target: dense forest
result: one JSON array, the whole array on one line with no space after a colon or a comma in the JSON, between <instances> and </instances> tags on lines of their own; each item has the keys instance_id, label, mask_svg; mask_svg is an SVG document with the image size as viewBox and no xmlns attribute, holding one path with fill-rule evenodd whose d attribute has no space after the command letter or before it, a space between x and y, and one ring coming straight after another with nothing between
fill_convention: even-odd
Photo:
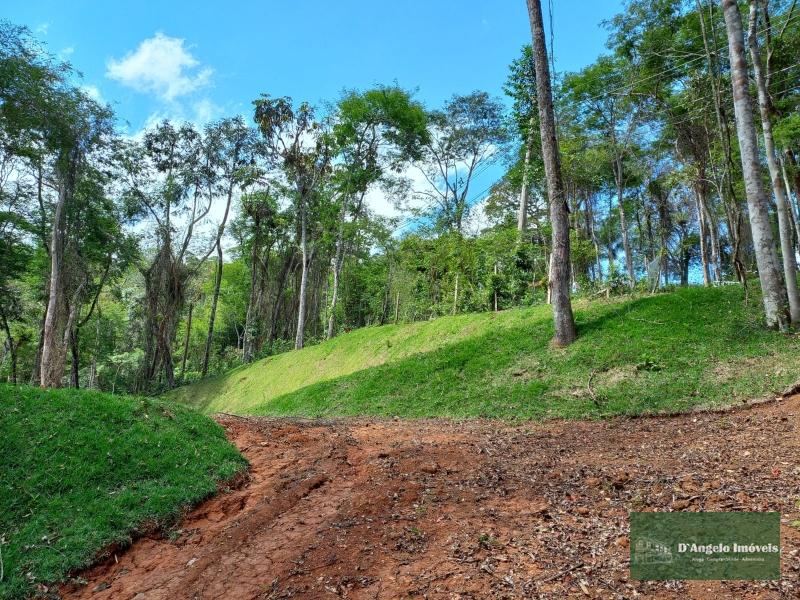
<instances>
[{"instance_id":1,"label":"dense forest","mask_svg":"<svg viewBox=\"0 0 800 600\"><path fill-rule=\"evenodd\" d=\"M393 84L343 92L322 107L265 93L254 99L251 112L201 126L167 121L132 136L124 134L111 107L97 102L82 85L77 69L47 52L25 27L2 22L0 32L0 376L14 383L94 388L114 392L156 393L273 354L311 344L351 329L553 301L555 305L572 297L647 292L692 284L761 286L766 326L785 330L800 319L796 258L800 236L800 86L800 9L795 1L629 0L623 12L609 22L607 53L579 72L554 73L537 45L523 47L509 66L504 99L479 91L455 94L439 107L424 106L411 91ZM404 218L384 218L369 209L372 194L383 194L402 212ZM492 168L503 175L487 190L476 184ZM546 137L549 97L554 113L554 135ZM552 186L555 157L560 181Z\"/></svg>"}]
</instances>

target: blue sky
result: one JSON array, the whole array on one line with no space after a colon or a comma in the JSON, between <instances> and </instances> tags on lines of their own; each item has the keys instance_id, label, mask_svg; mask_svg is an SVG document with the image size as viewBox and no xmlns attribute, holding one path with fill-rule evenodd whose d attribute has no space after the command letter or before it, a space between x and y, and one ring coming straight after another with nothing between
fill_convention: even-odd
<instances>
[{"instance_id":1,"label":"blue sky","mask_svg":"<svg viewBox=\"0 0 800 600\"><path fill-rule=\"evenodd\" d=\"M275 0L215 2L116 2L81 0L5 0L2 17L29 26L53 53L63 53L84 75L84 83L97 89L136 130L152 115L179 112L190 118L197 108L200 117L250 111L250 102L262 92L316 102L334 99L343 88L363 88L373 84L397 82L404 87L417 89L418 99L435 106L454 93L483 89L499 95L510 62L530 37L525 1L429 0L388 1L374 0ZM574 70L590 62L603 50L606 33L598 24L619 10L619 0L554 0L555 47L558 70ZM171 90L172 98L158 92L157 85L142 86L143 70L134 70L127 79L109 77L109 61L121 61L158 33L184 41L180 48L198 64L181 68L178 74L189 77L186 87ZM163 44L150 49L174 54L175 45Z\"/></svg>"},{"instance_id":2,"label":"blue sky","mask_svg":"<svg viewBox=\"0 0 800 600\"><path fill-rule=\"evenodd\" d=\"M166 117L201 122L239 113L251 118L251 101L263 92L317 103L334 100L342 90L396 82L405 88L417 90L417 98L433 108L453 94L480 89L501 96L508 65L531 38L525 0L273 0L213 2L60 0L4 0L3 18L30 27L52 52L68 60L83 73L83 84L113 105L124 129L133 134L149 123ZM620 10L620 0L554 0L555 57L557 71L576 70L593 61L604 49L607 33L600 23ZM472 189L481 191L502 173L500 166L487 170Z\"/></svg>"}]
</instances>

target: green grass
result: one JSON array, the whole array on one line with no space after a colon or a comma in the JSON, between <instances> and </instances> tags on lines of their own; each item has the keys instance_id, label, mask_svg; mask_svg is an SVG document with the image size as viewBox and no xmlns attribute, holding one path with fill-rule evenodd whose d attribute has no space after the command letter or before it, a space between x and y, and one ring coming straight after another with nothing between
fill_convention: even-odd
<instances>
[{"instance_id":1,"label":"green grass","mask_svg":"<svg viewBox=\"0 0 800 600\"><path fill-rule=\"evenodd\" d=\"M0 543L4 572L0 587L0 598L22 598L31 595L39 584L63 581L70 571L90 565L100 551L114 544L127 544L135 534L171 523L187 507L215 492L220 481L229 480L247 464L225 437L223 430L211 419L185 407L158 400L115 396L93 392L66 390L44 391L34 388L0 385Z\"/></svg>"},{"instance_id":2,"label":"green grass","mask_svg":"<svg viewBox=\"0 0 800 600\"><path fill-rule=\"evenodd\" d=\"M209 412L317 417L366 415L411 417L579 418L680 411L699 406L720 406L778 391L796 380L800 371L800 341L796 335L785 336L761 326L759 297L751 297L748 307L743 304L743 291L738 285L712 289L689 288L666 294L611 301L576 302L579 340L565 350L551 348L552 320L549 306L443 318L430 322L362 329L317 346L272 357L174 392L174 397Z\"/></svg>"}]
</instances>

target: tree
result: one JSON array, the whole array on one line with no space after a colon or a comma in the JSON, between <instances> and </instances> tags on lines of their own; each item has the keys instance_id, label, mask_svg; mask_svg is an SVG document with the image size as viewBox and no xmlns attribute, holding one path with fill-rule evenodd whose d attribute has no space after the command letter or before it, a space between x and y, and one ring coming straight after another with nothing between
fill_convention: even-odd
<instances>
[{"instance_id":1,"label":"tree","mask_svg":"<svg viewBox=\"0 0 800 600\"><path fill-rule=\"evenodd\" d=\"M541 150L536 141L538 126L535 67L531 45L525 45L520 56L511 63L510 70L504 89L513 101L512 113L514 126L523 142L521 167L522 173L519 183L519 194L517 208L517 228L521 235L527 228L531 185L535 175L534 166L538 172L541 168Z\"/></svg>"},{"instance_id":2,"label":"tree","mask_svg":"<svg viewBox=\"0 0 800 600\"><path fill-rule=\"evenodd\" d=\"M624 58L615 56L604 56L578 74L568 77L565 85L583 109L587 126L599 130L603 136L603 143L607 146L617 201L617 207L628 282L631 287L635 286L636 276L625 205L625 191L631 183L631 171L628 163L636 151L636 135L641 122L641 111L630 89L625 86L625 82L636 76L631 65Z\"/></svg>"},{"instance_id":3,"label":"tree","mask_svg":"<svg viewBox=\"0 0 800 600\"><path fill-rule=\"evenodd\" d=\"M69 90L57 95L55 104L49 108L47 117L50 121L46 144L53 153L52 176L58 193L52 221L50 248L51 263L47 306L43 334L40 385L44 387L60 387L65 368L66 352L87 281L76 276L67 269L68 250L73 246L70 237L70 222L77 212L74 205L78 188L87 172L92 153L104 146L111 131L111 113L99 106L79 90Z\"/></svg>"},{"instance_id":4,"label":"tree","mask_svg":"<svg viewBox=\"0 0 800 600\"><path fill-rule=\"evenodd\" d=\"M139 249L135 235L126 230L119 199L119 190L109 173L95 172L86 176L76 194L76 210L69 228L73 239L80 240L80 244L70 255L69 271L82 282L84 286L80 304L76 308L76 313L72 328L68 333L71 358L70 385L74 388L79 388L81 361L81 333L98 309L101 295L111 283L121 278L130 265L139 258ZM116 156L112 153L110 166L115 166ZM89 305L86 314L82 314L82 305Z\"/></svg>"},{"instance_id":5,"label":"tree","mask_svg":"<svg viewBox=\"0 0 800 600\"><path fill-rule=\"evenodd\" d=\"M278 230L281 217L277 201L267 188L242 195L240 204L241 210L232 227L234 234L239 240L239 251L242 256L247 256L250 270L250 285L248 302L246 311L242 345L242 358L245 363L250 362L260 347L265 299L268 291L268 279L273 247L281 236Z\"/></svg>"},{"instance_id":6,"label":"tree","mask_svg":"<svg viewBox=\"0 0 800 600\"><path fill-rule=\"evenodd\" d=\"M762 291L767 326L787 331L789 327L788 303L786 290L778 269L778 260L769 218L767 200L761 176L753 114L752 100L750 94L741 14L736 0L721 0L726 26L731 66L731 80L738 137L754 248Z\"/></svg>"},{"instance_id":7,"label":"tree","mask_svg":"<svg viewBox=\"0 0 800 600\"><path fill-rule=\"evenodd\" d=\"M792 220L791 208L784 185L780 166L773 136L772 117L773 108L768 89L771 75L768 64L765 73L758 39L759 5L762 0L750 0L750 18L748 40L758 97L766 157L774 195L776 202L784 277L786 284L791 320L795 324L800 323L800 295L797 284L797 266L793 241ZM765 2L762 10L767 11Z\"/></svg>"},{"instance_id":8,"label":"tree","mask_svg":"<svg viewBox=\"0 0 800 600\"><path fill-rule=\"evenodd\" d=\"M6 338L6 349L10 358L11 365L9 379L10 383L18 383L18 355L20 347L29 339L25 332L15 335L12 331L12 324L21 318L23 313L20 291L13 281L25 271L32 257L31 251L23 242L23 237L31 225L7 208L13 208L18 204L12 196L8 206L0 207L0 326ZM1 199L6 194L0 194Z\"/></svg>"},{"instance_id":9,"label":"tree","mask_svg":"<svg viewBox=\"0 0 800 600\"><path fill-rule=\"evenodd\" d=\"M461 232L470 208L468 196L471 184L478 170L499 157L501 146L509 139L503 116L503 106L500 101L491 97L486 92L476 91L466 95L455 95L446 102L442 110L431 111L428 115L430 134L423 161L419 168L429 185L428 190L415 190L416 194L427 201L428 206L435 209L436 223L440 229Z\"/></svg>"},{"instance_id":10,"label":"tree","mask_svg":"<svg viewBox=\"0 0 800 600\"><path fill-rule=\"evenodd\" d=\"M140 270L144 283L144 320L143 335L144 355L139 381L140 390L152 387L160 375L166 388L175 386L174 364L172 349L181 312L184 306L187 284L214 249L213 243L205 252L195 254L193 244L198 229L206 221L215 198L215 179L217 175L212 166L212 155L205 151L202 136L190 125L175 126L165 121L144 134L143 144L131 143L125 148L122 174L125 178L127 211L132 218L150 223L152 258Z\"/></svg>"},{"instance_id":11,"label":"tree","mask_svg":"<svg viewBox=\"0 0 800 600\"><path fill-rule=\"evenodd\" d=\"M225 119L206 128L205 135L206 152L211 156L211 166L217 173L214 183L225 199L225 206L222 219L217 229L214 245L217 253L214 288L208 329L201 371L203 377L207 375L223 269L223 257L222 240L230 211L234 193L237 189L241 190L252 184L259 175L256 165L256 158L259 150L255 134L244 122L241 116L229 119Z\"/></svg>"},{"instance_id":12,"label":"tree","mask_svg":"<svg viewBox=\"0 0 800 600\"><path fill-rule=\"evenodd\" d=\"M62 386L68 349L72 354L71 384L78 386L80 329L93 312L99 294L111 275L125 268L132 246L130 237L124 231L111 173L114 168L116 143L111 109L97 103L70 80L74 73L68 65L57 63L29 39L27 30L2 23L0 27L0 139L2 143L2 178L13 175L14 191L9 194L4 180L2 195L19 201L12 207L15 217L3 223L29 234L16 240L22 248L35 247L33 254L49 263L36 284L44 305L40 328L39 345L34 357L32 381L47 387ZM2 286L9 302L3 311L9 336L13 328L9 322L17 311L19 281ZM13 361L21 339L30 335L22 332L15 343L10 342ZM81 310L88 302L89 314L82 318Z\"/></svg>"},{"instance_id":13,"label":"tree","mask_svg":"<svg viewBox=\"0 0 800 600\"><path fill-rule=\"evenodd\" d=\"M702 79L710 82L715 114L717 135L722 146L724 161L722 168L716 168L720 194L725 206L729 232L732 239L732 261L738 280L747 289L747 276L743 258L743 208L734 186L734 174L736 170L733 156L731 126L728 116L729 113L723 100L722 69L720 63L717 30L715 23L715 13L713 0L708 1L709 27L707 27L701 0L695 0L706 62L708 76ZM710 27L711 35L707 32Z\"/></svg>"},{"instance_id":14,"label":"tree","mask_svg":"<svg viewBox=\"0 0 800 600\"><path fill-rule=\"evenodd\" d=\"M552 250L550 274L550 283L555 329L554 343L560 347L567 346L576 339L576 329L571 306L569 281L570 259L569 221L568 210L561 177L560 155L556 131L544 30L540 0L527 0L533 44L542 151L546 173L552 229Z\"/></svg>"},{"instance_id":15,"label":"tree","mask_svg":"<svg viewBox=\"0 0 800 600\"><path fill-rule=\"evenodd\" d=\"M309 219L313 203L320 199L324 178L328 175L330 163L330 137L316 120L313 108L308 103L302 103L294 110L290 97L272 99L267 95L255 101L255 120L264 138L268 155L281 169L292 190L299 223L299 244L301 252L301 276L295 340L295 349L303 348L306 320L308 273L314 247L309 248Z\"/></svg>"},{"instance_id":16,"label":"tree","mask_svg":"<svg viewBox=\"0 0 800 600\"><path fill-rule=\"evenodd\" d=\"M338 103L333 125L334 155L334 169L333 176L334 196L340 207L332 271L333 279L326 336L329 340L334 334L340 277L348 242L354 233L348 225L348 216L351 215L353 225L357 223L362 212L364 197L371 187L378 182L387 170L398 171L405 162L421 158L421 149L429 140L425 111L420 104L412 100L409 93L397 87L379 87L362 93L348 92Z\"/></svg>"},{"instance_id":17,"label":"tree","mask_svg":"<svg viewBox=\"0 0 800 600\"><path fill-rule=\"evenodd\" d=\"M13 330L15 321L20 321L23 315L22 294L16 280L26 272L33 258L34 251L25 243L25 238L36 230L35 224L25 216L25 207L28 191L19 181L12 181L12 177L22 165L10 148L10 141L4 135L0 140L0 192L0 325L5 336L5 348L10 360L9 382L18 383L18 356L20 348L29 339L27 333L22 331L18 333Z\"/></svg>"}]
</instances>

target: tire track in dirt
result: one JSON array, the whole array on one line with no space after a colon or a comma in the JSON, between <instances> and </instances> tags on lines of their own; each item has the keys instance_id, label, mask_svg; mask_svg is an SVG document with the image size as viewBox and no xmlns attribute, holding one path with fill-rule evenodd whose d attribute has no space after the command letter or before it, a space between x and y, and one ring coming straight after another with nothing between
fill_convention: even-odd
<instances>
[{"instance_id":1,"label":"tire track in dirt","mask_svg":"<svg viewBox=\"0 0 800 600\"><path fill-rule=\"evenodd\" d=\"M527 423L363 420L319 421L219 417L231 438L252 463L249 480L242 488L218 495L192 511L174 531L137 541L129 550L80 575L88 584L74 583L60 588L64 598L128 599L291 598L673 598L706 600L721 598L800 598L800 533L790 524L800 516L800 397L724 413L701 413L670 417L582 422ZM630 510L775 510L783 513L783 579L779 582L635 582L628 578L627 518Z\"/></svg>"}]
</instances>

